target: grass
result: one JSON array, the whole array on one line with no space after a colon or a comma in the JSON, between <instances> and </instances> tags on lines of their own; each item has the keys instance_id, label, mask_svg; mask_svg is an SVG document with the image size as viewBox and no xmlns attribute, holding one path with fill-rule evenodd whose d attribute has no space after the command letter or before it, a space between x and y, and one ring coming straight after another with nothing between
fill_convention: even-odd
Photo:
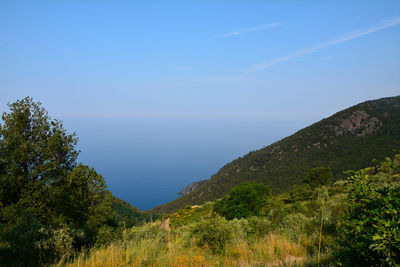
<instances>
[{"instance_id":1,"label":"grass","mask_svg":"<svg viewBox=\"0 0 400 267\"><path fill-rule=\"evenodd\" d=\"M292 204L284 204L283 208L287 215L275 225L268 217L255 217L244 219L227 221L212 212L213 203L208 203L200 207L193 208L187 207L169 216L171 220L171 230L166 230L161 227L163 219L137 227L124 230L122 239L116 241L106 246L78 254L74 259L67 263L59 262L59 266L77 267L108 266L169 266L173 267L190 266L315 266L317 262L316 255L318 248L320 219L316 214L317 207L311 205L309 217L295 212L299 209L306 213L309 201L302 202L294 208ZM218 231L229 231L230 240L216 254L207 243L218 242ZM213 231L210 230L210 236L196 235L193 230L196 226L212 221L218 222L221 227L213 225ZM322 259L329 258L329 250L324 247L325 241L329 239L329 235L324 235L322 240L323 250ZM199 246L198 237L205 238L205 245Z\"/></svg>"},{"instance_id":2,"label":"grass","mask_svg":"<svg viewBox=\"0 0 400 267\"><path fill-rule=\"evenodd\" d=\"M306 255L306 250L303 246L292 241L288 238L282 235L271 232L262 237L253 237L249 238L246 234L239 232L234 233L232 240L225 248L223 252L218 254L210 253L210 249L206 246L201 248L195 245L195 238L189 235L189 226L182 227L169 231L161 229L161 222L156 222L140 227L127 229L122 240L101 248L92 250L89 253L83 252L76 256L73 261L65 264L61 262L57 266L79 267L106 266L169 266L173 267L186 266L285 266L290 263L301 262Z\"/></svg>"},{"instance_id":3,"label":"grass","mask_svg":"<svg viewBox=\"0 0 400 267\"><path fill-rule=\"evenodd\" d=\"M305 249L301 246L291 241L283 236L271 233L264 237L257 240L251 244L242 239L236 240L231 244L226 247L225 253L217 255L212 255L207 248L200 248L196 246L188 246L185 238L178 234L172 233L168 233L166 239L160 237L138 240L132 240L126 243L120 242L111 244L106 247L94 250L89 253L81 253L72 262L65 265L69 267L116 266L168 266L172 267L189 266L280 266L283 264L301 262L305 255ZM60 263L61 266L65 264Z\"/></svg>"},{"instance_id":4,"label":"grass","mask_svg":"<svg viewBox=\"0 0 400 267\"><path fill-rule=\"evenodd\" d=\"M213 212L213 203L208 203L198 208L187 207L169 216L171 224L170 231L162 228L163 221L166 217L155 222L123 230L122 238L100 248L94 248L89 252L82 252L68 262L59 262L58 266L78 267L107 266L224 266L335 266L335 260L332 255L338 250L337 236L337 226L338 220L346 210L346 191L344 182L337 182L333 185L327 186L316 189L312 198L291 200L287 193L273 198L262 216L243 219L226 220ZM386 186L394 187L400 185L400 174L389 175L382 172L368 178L379 188Z\"/></svg>"}]
</instances>

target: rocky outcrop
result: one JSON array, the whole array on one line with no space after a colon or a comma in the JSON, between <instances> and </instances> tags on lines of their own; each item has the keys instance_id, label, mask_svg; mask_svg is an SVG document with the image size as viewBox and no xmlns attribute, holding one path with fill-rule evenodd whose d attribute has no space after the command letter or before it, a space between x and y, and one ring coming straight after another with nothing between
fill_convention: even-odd
<instances>
[{"instance_id":1,"label":"rocky outcrop","mask_svg":"<svg viewBox=\"0 0 400 267\"><path fill-rule=\"evenodd\" d=\"M336 136L340 136L346 133L358 136L363 136L373 134L374 130L381 126L382 124L378 118L372 117L367 113L363 110L356 110L346 119L342 120L339 126L329 126L333 129Z\"/></svg>"},{"instance_id":2,"label":"rocky outcrop","mask_svg":"<svg viewBox=\"0 0 400 267\"><path fill-rule=\"evenodd\" d=\"M201 181L200 181L192 183L180 191L178 194L183 195L185 195L191 192L200 186L205 182L208 180L203 180Z\"/></svg>"},{"instance_id":3,"label":"rocky outcrop","mask_svg":"<svg viewBox=\"0 0 400 267\"><path fill-rule=\"evenodd\" d=\"M189 186L182 191L183 196L167 204L154 208L152 212L171 213L179 208L183 208L188 205L200 205L208 201L213 201L229 193L232 188L244 182L252 181L265 184L271 188L274 193L285 192L295 184L300 183L309 169L321 166L326 166L332 169L335 180L346 178L343 171L361 169L371 165L372 159L382 160L386 157L392 157L400 145L400 96L396 96L363 102L359 104L338 112L295 133L281 140L257 150L253 151L226 164L204 184L200 186L196 183Z\"/></svg>"}]
</instances>

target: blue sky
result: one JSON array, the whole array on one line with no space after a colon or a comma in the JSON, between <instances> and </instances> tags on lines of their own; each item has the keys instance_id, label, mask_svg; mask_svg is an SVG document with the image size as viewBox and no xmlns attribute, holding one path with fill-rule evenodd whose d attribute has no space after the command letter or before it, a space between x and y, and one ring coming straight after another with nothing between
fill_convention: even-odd
<instances>
[{"instance_id":1,"label":"blue sky","mask_svg":"<svg viewBox=\"0 0 400 267\"><path fill-rule=\"evenodd\" d=\"M28 1L0 0L0 113L7 110L7 103L28 96L42 102L52 117L63 119L67 127L80 135L81 160L89 163L106 176L109 184L116 194L145 208L172 199L171 189L174 193L190 181L207 178L225 163L253 149L259 148L340 110L366 100L400 94L400 1L390 1L197 1ZM162 187L162 173L167 173L170 180L174 180L173 188L166 186L155 194L161 197L155 202L130 198L122 184L128 180L138 188L138 192L150 192L150 184L158 183ZM151 175L145 170L157 168L161 170ZM122 157L132 158L122 164L117 159ZM117 131L122 131L117 140L113 140Z\"/></svg>"},{"instance_id":2,"label":"blue sky","mask_svg":"<svg viewBox=\"0 0 400 267\"><path fill-rule=\"evenodd\" d=\"M0 3L0 91L3 100L0 107L5 108L5 103L29 95L42 101L57 117L202 117L210 118L265 117L311 117L316 110L327 115L339 109L367 99L395 95L400 92L400 1L141 1L2 1ZM334 42L361 32L365 34L339 42ZM322 45L322 47L308 53L303 52Z\"/></svg>"}]
</instances>

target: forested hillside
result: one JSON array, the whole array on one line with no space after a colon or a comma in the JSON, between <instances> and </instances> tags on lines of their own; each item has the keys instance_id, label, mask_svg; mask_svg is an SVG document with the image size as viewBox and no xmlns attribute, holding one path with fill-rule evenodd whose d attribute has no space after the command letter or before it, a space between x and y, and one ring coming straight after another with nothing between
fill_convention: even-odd
<instances>
[{"instance_id":1,"label":"forested hillside","mask_svg":"<svg viewBox=\"0 0 400 267\"><path fill-rule=\"evenodd\" d=\"M134 206L130 204L125 201L113 196L112 207L114 214L114 219L119 226L124 227L131 227L140 225L146 222L149 222L157 219L160 217L158 215L144 212L140 210Z\"/></svg>"},{"instance_id":2,"label":"forested hillside","mask_svg":"<svg viewBox=\"0 0 400 267\"><path fill-rule=\"evenodd\" d=\"M109 240L108 245L95 248L88 252L84 251L65 265L69 267L114 266L256 266L300 266L311 267L352 266L356 267L373 266L399 266L400 246L399 215L400 203L400 153L392 159L389 158L373 167L347 173L347 180L331 183L331 171L326 168L315 168L307 174L303 182L289 192L272 196L267 186L252 182L246 182L233 188L231 192L216 202L208 202L201 206L188 206L155 222L123 230L122 236Z\"/></svg>"},{"instance_id":3,"label":"forested hillside","mask_svg":"<svg viewBox=\"0 0 400 267\"><path fill-rule=\"evenodd\" d=\"M301 180L309 169L316 167L330 167L334 173L334 180L345 178L343 172L350 169L358 169L372 165L374 159L381 160L388 156L392 157L400 146L400 96L369 101L350 107L297 132L290 136L259 150L251 152L225 165L206 182L191 192L167 204L154 208L151 212L162 213L170 213L187 205L199 204L222 197L230 191L234 186L246 181L252 181L262 183L270 187L274 193L283 192Z\"/></svg>"}]
</instances>

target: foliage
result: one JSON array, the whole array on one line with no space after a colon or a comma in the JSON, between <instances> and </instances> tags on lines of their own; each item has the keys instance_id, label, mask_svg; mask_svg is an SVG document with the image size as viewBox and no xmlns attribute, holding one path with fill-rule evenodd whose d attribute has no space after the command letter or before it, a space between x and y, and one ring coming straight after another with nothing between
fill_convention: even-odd
<instances>
[{"instance_id":1,"label":"foliage","mask_svg":"<svg viewBox=\"0 0 400 267\"><path fill-rule=\"evenodd\" d=\"M52 121L40 104L27 98L10 105L11 112L3 114L4 125L0 125L0 265L13 266L41 266L51 264L57 259L61 265L77 257L72 266L272 266L276 265L291 266L332 266L336 255L340 264L347 266L382 266L399 264L400 246L399 214L400 206L400 155L387 159L378 166L353 173L347 182L339 181L331 184L332 172L327 168L313 168L321 165L323 154L316 153L315 147L305 151L302 159L294 157L285 146L296 149L312 141L313 135L323 139L329 125L338 125L341 120L333 119L316 124L310 131L300 131L301 137L294 144L289 138L278 142L279 152L272 152L268 149L251 153L219 171L215 179L200 186L212 192L203 199L222 195L213 194L214 187L219 187L226 196L214 203L208 202L202 206L188 206L170 215L171 231L161 227L164 219L149 223L159 217L141 212L124 201L114 198L106 189L104 178L93 169L81 164L76 164L76 135L67 133L59 121ZM349 146L352 153L361 153L359 163L356 159L348 165L364 164L374 151L378 151L375 156L380 159L382 151L399 143L397 133L399 126L391 124L400 117L388 106L367 102L362 108L383 121L388 116L390 132L385 125L370 136L347 135L332 137L332 142L339 146L334 154L341 155L340 145ZM278 175L293 175L293 181L299 182L288 191L272 196L269 187L253 182L239 183L245 180L268 181L268 185L276 188L285 184L275 183L263 166L268 164L280 168ZM348 163L334 158L333 168L334 174ZM351 109L338 114L336 118L345 118L352 113ZM290 166L283 164L286 156L294 158ZM279 164L272 158L276 153L280 155ZM373 143L361 147L357 146L366 141ZM320 146L322 153L333 152ZM232 178L228 185L223 176ZM380 114L384 111L389 114L383 118ZM395 104L400 98L388 100ZM374 150L379 142L381 150ZM299 177L306 177L303 184ZM294 165L304 163L301 167Z\"/></svg>"},{"instance_id":2,"label":"foliage","mask_svg":"<svg viewBox=\"0 0 400 267\"><path fill-rule=\"evenodd\" d=\"M106 246L113 242L115 242L121 239L122 237L122 230L119 228L112 227L107 225L103 225L98 231L97 237L96 240L95 247L100 248L98 247Z\"/></svg>"},{"instance_id":3,"label":"foliage","mask_svg":"<svg viewBox=\"0 0 400 267\"><path fill-rule=\"evenodd\" d=\"M40 259L39 255L39 251L35 244L44 237L39 230L44 226L42 224L35 215L35 210L32 208L15 208L11 211L5 212L4 207L0 211L1 212L2 222L0 226L0 264L12 266L38 266L39 262L44 263L47 259ZM5 220L8 223L4 223Z\"/></svg>"},{"instance_id":4,"label":"foliage","mask_svg":"<svg viewBox=\"0 0 400 267\"><path fill-rule=\"evenodd\" d=\"M289 197L288 201L293 202L295 202L305 200L309 200L313 198L314 194L314 192L311 187L308 183L301 183L303 184L298 184L293 186L289 192Z\"/></svg>"},{"instance_id":5,"label":"foliage","mask_svg":"<svg viewBox=\"0 0 400 267\"><path fill-rule=\"evenodd\" d=\"M33 102L32 98L26 98L9 105L11 113L3 113L2 118L4 124L0 126L0 202L3 207L10 207L18 203L23 206L35 206L41 220L52 221L58 214L58 210L63 204L59 196L62 192L59 185L64 185L66 176L75 166L75 161L78 154L74 147L78 141L74 134L68 134L60 121L51 120L44 108L38 103Z\"/></svg>"},{"instance_id":6,"label":"foliage","mask_svg":"<svg viewBox=\"0 0 400 267\"><path fill-rule=\"evenodd\" d=\"M378 167L365 170L362 175L367 187L362 190L363 194L381 194L383 198L372 197L357 199L353 193L354 183L339 181L327 186L321 186L314 190L313 198L288 200L288 193L272 196L268 201L267 208L258 216L230 220L226 220L212 212L214 203L209 202L201 207L187 207L171 215L171 231L161 228L162 220L125 230L121 240L114 241L107 248L93 249L89 255L80 256L70 266L105 266L114 264L125 266L210 266L337 266L336 260L340 258L342 266L384 266L390 264L379 261L375 263L370 259L363 259L359 262L352 260L352 256L361 255L361 251L367 255L374 253L382 255L390 250L394 258L399 256L393 254L397 247L389 247L397 239L398 232L391 222L385 222L390 216L398 222L399 217L393 216L396 212L400 182L400 176L397 169L391 167L386 174L382 166L388 165L388 159ZM369 220L377 216L381 219L375 221L373 235L378 235L385 238L366 239L370 233L348 236L347 231L358 227L353 225L348 228L338 227L338 222L345 222L350 215L354 205L371 205L383 207L378 213L365 210L352 218L362 220L371 225ZM359 244L366 240L373 240L373 246L345 252L348 242ZM386 195L386 190L393 191Z\"/></svg>"},{"instance_id":7,"label":"foliage","mask_svg":"<svg viewBox=\"0 0 400 267\"><path fill-rule=\"evenodd\" d=\"M78 152L75 148L78 139L75 134L68 134L60 121L51 119L46 110L39 104L28 97L8 105L11 111L2 115L3 124L0 124L0 252L0 260L8 264L25 265L46 264L57 258L66 257L72 254L71 250L92 244L98 228L112 215L110 193L106 188L104 178L93 169L81 164L77 165L76 160Z\"/></svg>"},{"instance_id":8,"label":"foliage","mask_svg":"<svg viewBox=\"0 0 400 267\"><path fill-rule=\"evenodd\" d=\"M261 210L266 204L268 199L271 195L270 189L265 185L252 182L247 182L235 187L234 187L230 193L225 197L215 203L214 207L214 211L224 217L230 220L234 218L245 218L251 216L259 215Z\"/></svg>"},{"instance_id":9,"label":"foliage","mask_svg":"<svg viewBox=\"0 0 400 267\"><path fill-rule=\"evenodd\" d=\"M71 223L92 225L98 228L110 215L112 210L111 201L111 193L106 190L106 186L104 178L93 169L81 164L80 164L67 175L65 184L60 188L63 192L60 196L63 203L59 212L65 216Z\"/></svg>"},{"instance_id":10,"label":"foliage","mask_svg":"<svg viewBox=\"0 0 400 267\"><path fill-rule=\"evenodd\" d=\"M396 154L393 159L393 160L389 157L386 158L385 161L382 162L379 167L379 171L386 173L392 174L396 174L400 173L400 154Z\"/></svg>"},{"instance_id":11,"label":"foliage","mask_svg":"<svg viewBox=\"0 0 400 267\"><path fill-rule=\"evenodd\" d=\"M370 177L366 174L369 169L355 172L349 177L348 186L349 191L347 200L349 204L347 212L341 219L338 224L340 236L340 241L341 248L339 252L340 260L342 264L357 266L374 265L374 266L389 265L393 266L399 263L400 253L400 186L393 188L388 187L378 188L373 181L374 177ZM388 160L382 164L383 170L387 170L386 166L390 165L392 161Z\"/></svg>"},{"instance_id":12,"label":"foliage","mask_svg":"<svg viewBox=\"0 0 400 267\"><path fill-rule=\"evenodd\" d=\"M329 166L333 172L333 181L346 178L343 172L350 169L355 170L370 166L373 159L382 160L386 157L393 157L400 145L400 96L399 96L365 102L346 109L301 130L290 136L263 148L249 153L223 166L219 171L203 184L191 192L169 203L153 208L153 212L165 214L171 213L188 205L200 205L208 201L214 201L229 193L232 188L244 182L251 181L265 184L270 187L275 194L286 192L292 185L301 183L308 170L320 166ZM370 128L371 132L362 132L365 127L353 132L341 132L343 122L350 120L358 112L365 112L369 117L360 122L367 122L373 118L379 120L375 128Z\"/></svg>"},{"instance_id":13,"label":"foliage","mask_svg":"<svg viewBox=\"0 0 400 267\"><path fill-rule=\"evenodd\" d=\"M257 238L264 237L273 230L272 229L271 221L264 217L253 216L246 219L243 218L239 219L234 218L231 222L232 225L236 234L242 233L241 237L245 239L251 240L251 237L255 237Z\"/></svg>"},{"instance_id":14,"label":"foliage","mask_svg":"<svg viewBox=\"0 0 400 267\"><path fill-rule=\"evenodd\" d=\"M42 255L38 256L42 259L47 259L47 262L51 262L55 258L61 259L63 260L68 258L73 255L74 251L73 244L73 235L70 228L66 225L62 225L57 229L51 229L42 227L38 232L44 236L35 244L36 245L38 252Z\"/></svg>"},{"instance_id":15,"label":"foliage","mask_svg":"<svg viewBox=\"0 0 400 267\"><path fill-rule=\"evenodd\" d=\"M329 184L332 182L333 176L332 170L330 168L322 167L316 167L318 168L313 168L308 171L303 181L304 184L308 184L311 188L315 188L320 186Z\"/></svg>"},{"instance_id":16,"label":"foliage","mask_svg":"<svg viewBox=\"0 0 400 267\"><path fill-rule=\"evenodd\" d=\"M165 233L166 231L161 228L161 224L159 220L156 222L144 224L145 225L137 227L133 227L127 231L125 238L129 240L153 239L156 238L165 239Z\"/></svg>"},{"instance_id":17,"label":"foliage","mask_svg":"<svg viewBox=\"0 0 400 267\"><path fill-rule=\"evenodd\" d=\"M187 206L183 209L181 209L176 212L171 216L170 215L171 221L171 227L176 228L180 226L187 225L193 222L196 222L202 219L210 217L213 215L213 203L207 202L209 203L206 203L202 206Z\"/></svg>"},{"instance_id":18,"label":"foliage","mask_svg":"<svg viewBox=\"0 0 400 267\"><path fill-rule=\"evenodd\" d=\"M124 228L130 228L134 226L138 226L147 222L151 222L157 220L160 216L156 214L152 213L146 213L141 211L137 208L126 202L112 195L112 208L114 212L114 216L113 220L114 220L117 226Z\"/></svg>"},{"instance_id":19,"label":"foliage","mask_svg":"<svg viewBox=\"0 0 400 267\"><path fill-rule=\"evenodd\" d=\"M206 247L210 249L213 254L223 253L227 244L231 241L233 232L232 228L227 220L223 218L219 217L214 217L206 220L202 220L193 226L190 232L191 236L195 238L195 243L200 247Z\"/></svg>"}]
</instances>

